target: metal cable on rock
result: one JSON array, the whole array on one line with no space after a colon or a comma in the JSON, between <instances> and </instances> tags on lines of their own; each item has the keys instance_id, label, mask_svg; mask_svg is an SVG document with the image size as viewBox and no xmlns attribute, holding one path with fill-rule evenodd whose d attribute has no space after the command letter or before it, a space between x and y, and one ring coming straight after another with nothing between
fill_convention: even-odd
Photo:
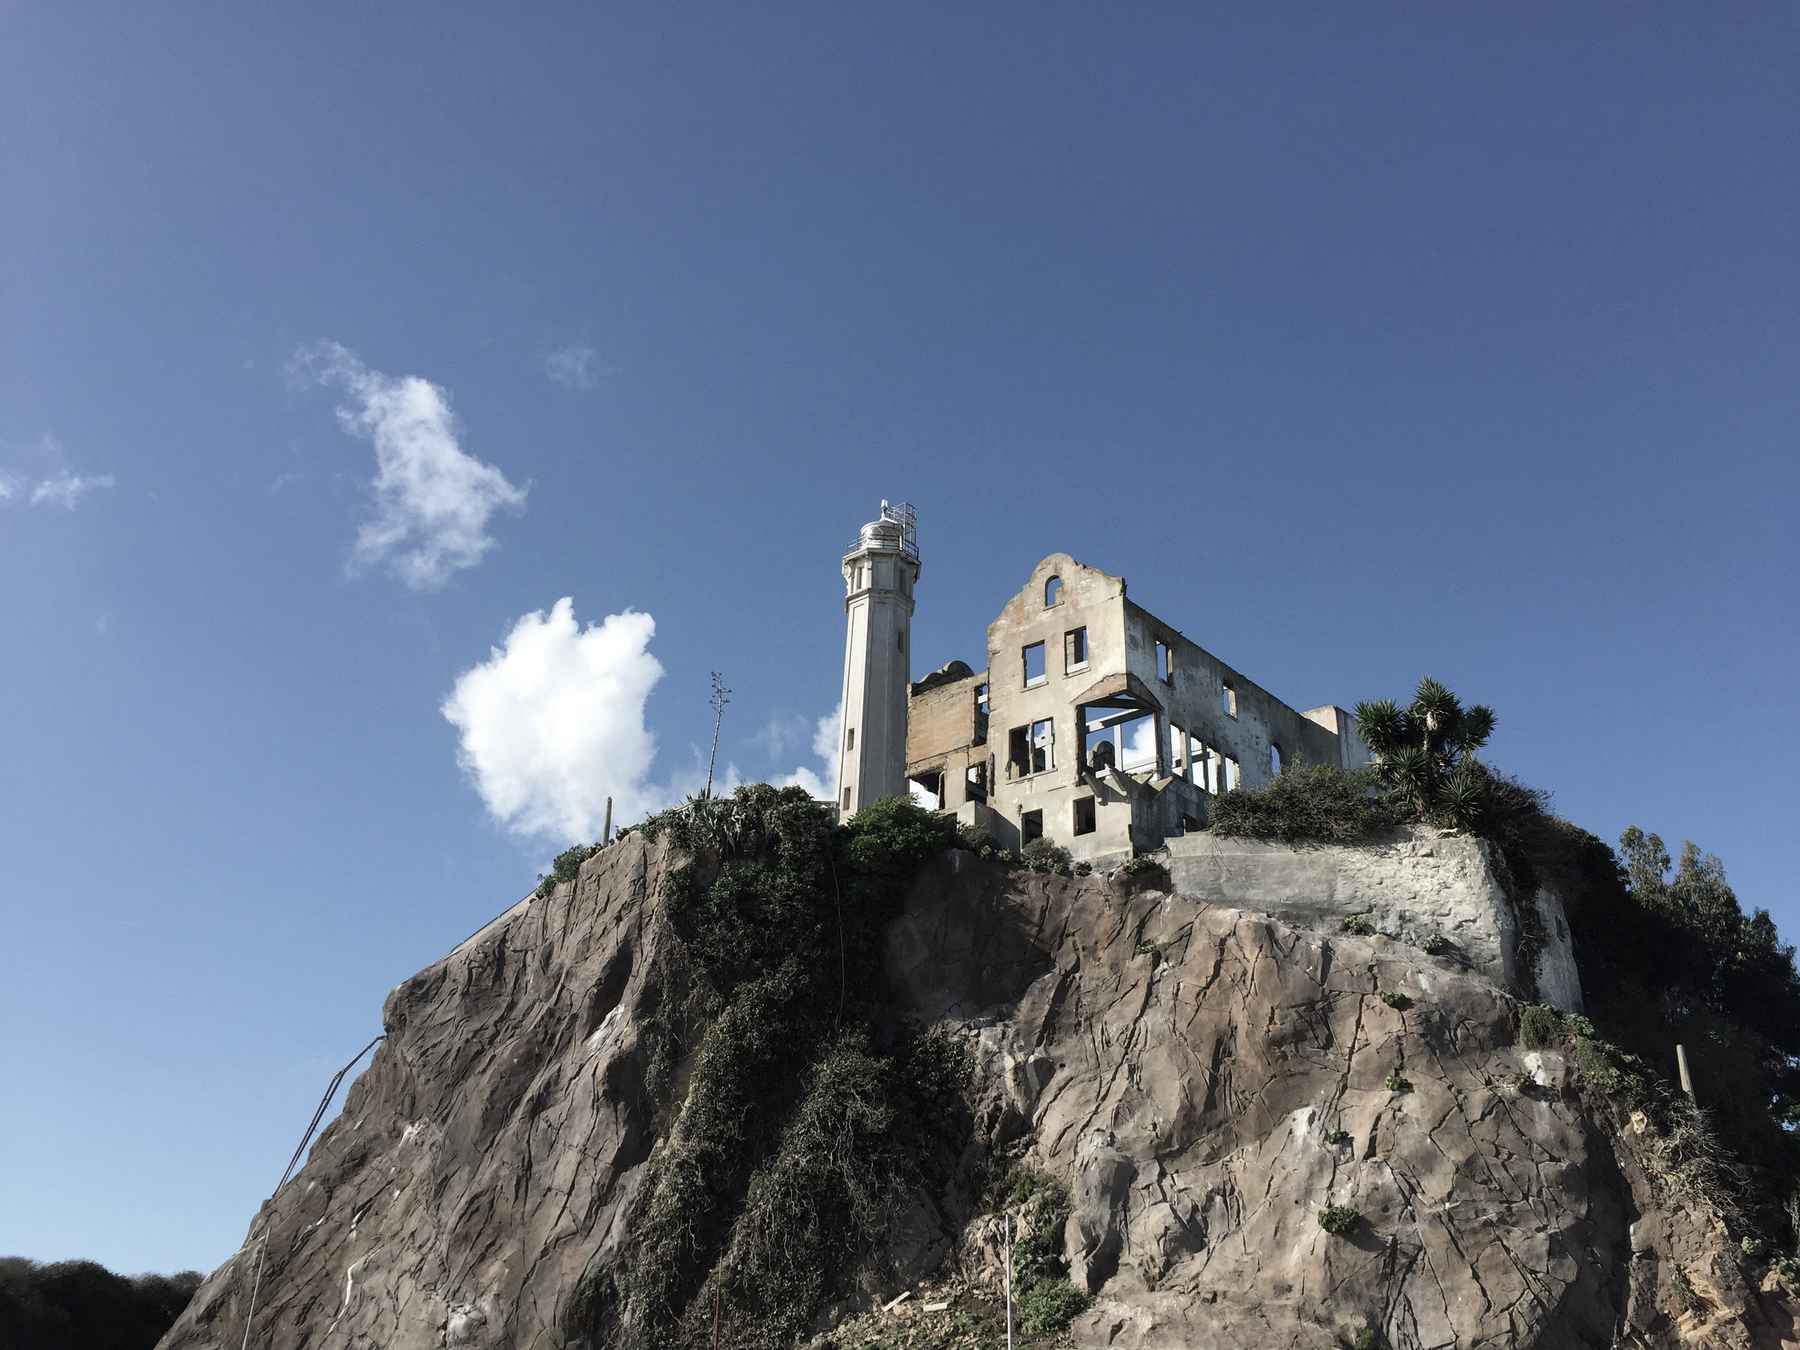
<instances>
[{"instance_id":1,"label":"metal cable on rock","mask_svg":"<svg viewBox=\"0 0 1800 1350\"><path fill-rule=\"evenodd\" d=\"M386 1037L383 1032L374 1037L333 1076L295 1150L269 1198L270 1204L293 1174L344 1077L373 1047ZM270 1217L265 1219L263 1235L259 1241L258 1258L245 1323L241 1350L247 1350L266 1252Z\"/></svg>"}]
</instances>

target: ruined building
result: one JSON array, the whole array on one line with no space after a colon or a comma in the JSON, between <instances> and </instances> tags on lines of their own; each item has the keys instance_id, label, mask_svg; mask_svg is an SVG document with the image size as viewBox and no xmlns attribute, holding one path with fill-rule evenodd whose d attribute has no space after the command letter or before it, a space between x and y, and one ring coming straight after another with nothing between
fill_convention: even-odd
<instances>
[{"instance_id":1,"label":"ruined building","mask_svg":"<svg viewBox=\"0 0 1800 1350\"><path fill-rule=\"evenodd\" d=\"M885 504L843 559L848 610L839 806L846 815L868 802L906 792L983 830L999 845L1013 849L1045 836L1086 860L1110 860L1147 850L1206 822L1210 797L1240 787L1257 787L1285 767L1326 764L1353 769L1369 760L1349 712L1331 704L1299 713L1126 597L1126 581L1057 553L1044 558L987 629L985 670L957 660L909 684L910 619L920 563L913 509Z\"/></svg>"}]
</instances>

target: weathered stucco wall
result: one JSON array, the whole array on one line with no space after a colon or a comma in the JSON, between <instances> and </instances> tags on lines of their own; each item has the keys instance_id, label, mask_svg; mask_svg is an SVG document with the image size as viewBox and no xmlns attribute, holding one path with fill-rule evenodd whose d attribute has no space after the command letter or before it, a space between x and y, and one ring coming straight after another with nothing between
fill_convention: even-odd
<instances>
[{"instance_id":1,"label":"weathered stucco wall","mask_svg":"<svg viewBox=\"0 0 1800 1350\"><path fill-rule=\"evenodd\" d=\"M1365 846L1290 846L1197 833L1167 841L1171 887L1182 895L1274 916L1301 927L1337 932L1349 915L1363 915L1376 932L1423 947L1434 935L1448 941L1469 967L1506 988L1521 988L1518 965L1521 924L1484 842L1469 836L1416 827L1388 843ZM1568 928L1559 899L1546 890L1535 900L1542 939L1534 965L1542 998L1570 1011L1581 1008L1580 987Z\"/></svg>"}]
</instances>

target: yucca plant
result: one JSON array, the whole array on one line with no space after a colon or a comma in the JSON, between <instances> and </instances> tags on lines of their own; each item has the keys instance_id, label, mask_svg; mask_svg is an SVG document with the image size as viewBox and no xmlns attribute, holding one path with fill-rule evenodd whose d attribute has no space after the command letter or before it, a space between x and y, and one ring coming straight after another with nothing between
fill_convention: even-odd
<instances>
[{"instance_id":1,"label":"yucca plant","mask_svg":"<svg viewBox=\"0 0 1800 1350\"><path fill-rule=\"evenodd\" d=\"M1482 704L1464 708L1456 695L1440 682L1427 676L1418 682L1411 705L1403 709L1390 699L1364 701L1354 709L1360 735L1376 758L1376 771L1388 794L1421 821L1435 820L1467 830L1476 827L1487 804L1489 776L1474 757L1491 737L1497 720L1492 709Z\"/></svg>"}]
</instances>

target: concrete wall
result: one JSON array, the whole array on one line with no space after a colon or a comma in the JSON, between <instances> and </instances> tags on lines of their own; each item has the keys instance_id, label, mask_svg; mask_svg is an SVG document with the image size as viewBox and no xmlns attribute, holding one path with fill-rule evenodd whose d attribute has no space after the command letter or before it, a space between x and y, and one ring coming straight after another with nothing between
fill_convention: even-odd
<instances>
[{"instance_id":1,"label":"concrete wall","mask_svg":"<svg viewBox=\"0 0 1800 1350\"><path fill-rule=\"evenodd\" d=\"M942 809L954 811L970 799L966 786L969 767L986 762L993 747L976 739L979 728L977 689L988 680L985 670L914 693L910 699L906 755L908 777L930 772L942 772L944 781Z\"/></svg>"},{"instance_id":2,"label":"concrete wall","mask_svg":"<svg viewBox=\"0 0 1800 1350\"><path fill-rule=\"evenodd\" d=\"M1044 834L1083 859L1100 862L1152 848L1206 818L1209 795L1227 789L1226 757L1236 765L1236 786L1256 788L1271 777L1271 747L1279 746L1283 768L1312 764L1352 765L1367 760L1349 714L1330 706L1302 715L1127 598L1124 580L1057 552L1042 560L988 628L985 671L990 711L986 747L972 747L964 722L972 717L973 676L964 695L955 684L926 689L912 699L919 728L908 737L908 772L945 767L945 810L962 804L965 767L984 758L989 766L989 805L1017 828L1027 813L1042 812ZM1079 702L1098 686L1150 701L1156 762L1124 778L1085 775ZM1043 772L1018 773L1009 754L1011 731L1043 721L1052 727L1051 765ZM1022 653L1042 643L1044 677L1028 682ZM1086 661L1072 665L1066 637L1078 628L1086 633ZM1096 822L1091 833L1075 835L1077 814L1091 798ZM1188 737L1204 742L1209 754L1196 764L1187 763ZM1172 659L1168 679L1159 671L1157 643L1165 643ZM1051 578L1061 581L1054 603L1045 603ZM1172 746L1171 728L1186 734Z\"/></svg>"},{"instance_id":3,"label":"concrete wall","mask_svg":"<svg viewBox=\"0 0 1800 1350\"><path fill-rule=\"evenodd\" d=\"M1284 768L1308 764L1339 764L1341 756L1337 737L1316 722L1305 717L1135 603L1126 600L1127 669L1155 691L1167 711L1167 720L1239 763L1244 788L1261 787L1271 776L1271 745L1280 746ZM1172 658L1169 680L1162 679L1158 669L1157 642L1168 645ZM1228 685L1233 692L1233 709L1227 712L1224 692Z\"/></svg>"},{"instance_id":4,"label":"concrete wall","mask_svg":"<svg viewBox=\"0 0 1800 1350\"><path fill-rule=\"evenodd\" d=\"M1216 904L1269 914L1295 925L1334 933L1351 914L1364 916L1377 932L1423 947L1434 934L1451 942L1454 955L1485 976L1509 988L1519 988L1519 921L1482 841L1465 835L1444 835L1421 826L1388 843L1368 846L1290 846L1193 834L1167 841L1168 867L1173 891ZM1541 998L1566 1011L1580 1010L1581 994L1569 932L1558 897L1542 891L1536 899L1544 939L1535 968Z\"/></svg>"}]
</instances>

